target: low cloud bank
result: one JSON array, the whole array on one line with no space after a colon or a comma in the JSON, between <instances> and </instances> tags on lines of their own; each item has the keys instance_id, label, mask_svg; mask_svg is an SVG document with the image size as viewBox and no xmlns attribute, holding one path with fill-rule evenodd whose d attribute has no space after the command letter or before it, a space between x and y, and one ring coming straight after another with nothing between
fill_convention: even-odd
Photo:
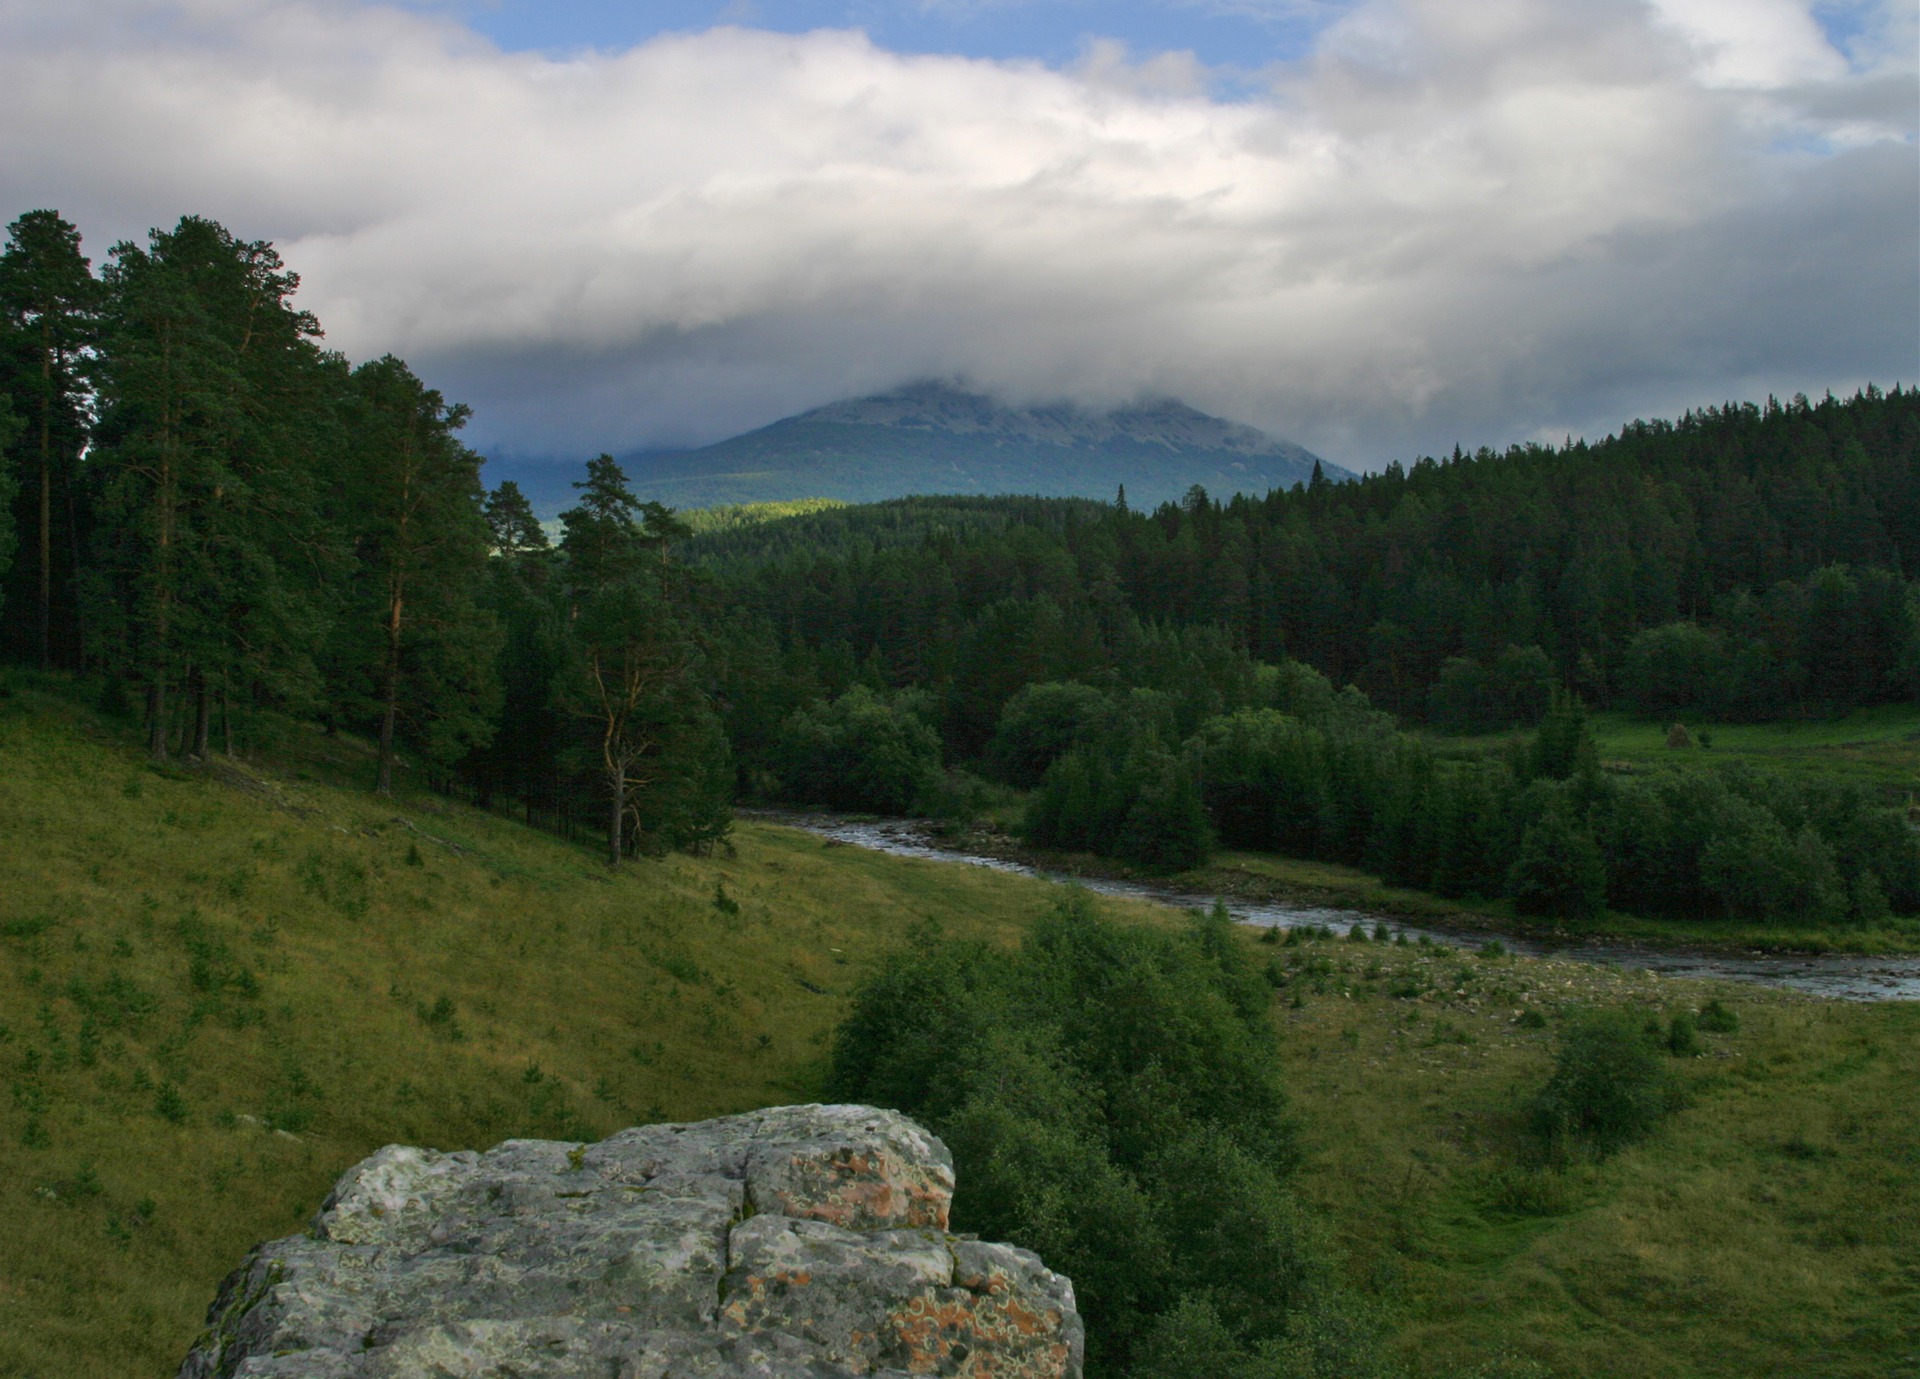
<instances>
[{"instance_id":1,"label":"low cloud bank","mask_svg":"<svg viewBox=\"0 0 1920 1379\"><path fill-rule=\"evenodd\" d=\"M55 204L88 232L90 251L191 210L279 243L336 346L357 357L393 349L478 410L474 438L522 454L558 454L707 441L804 407L922 376L953 376L1024 401L1060 395L1095 404L1161 393L1277 431L1359 467L1448 445L1605 428L1627 416L1761 392L1911 379L1920 354L1920 176L1911 6L1856 5L1838 45L1796 0L1506 1L1365 0L1322 31L1311 58L1276 71L1259 99L1216 99L1193 64L1093 48L1081 69L888 53L853 31L784 36L735 27L659 38L624 53L503 54L452 21L342 0L0 1L0 209Z\"/></svg>"}]
</instances>

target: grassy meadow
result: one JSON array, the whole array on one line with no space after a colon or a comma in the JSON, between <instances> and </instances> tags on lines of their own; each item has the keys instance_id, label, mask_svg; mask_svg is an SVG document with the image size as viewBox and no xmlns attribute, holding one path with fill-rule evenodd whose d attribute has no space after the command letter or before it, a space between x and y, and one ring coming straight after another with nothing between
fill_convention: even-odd
<instances>
[{"instance_id":1,"label":"grassy meadow","mask_svg":"<svg viewBox=\"0 0 1920 1379\"><path fill-rule=\"evenodd\" d=\"M1877 790L1892 802L1920 801L1920 704L1862 708L1837 717L1723 724L1690 720L1684 723L1695 745L1677 748L1666 745L1672 722L1641 719L1617 712L1595 713L1589 720L1602 761L1612 770L1630 771L1684 763L1739 761L1773 770L1854 782ZM1429 735L1435 747L1444 753L1469 754L1506 749L1518 734L1499 733L1474 736Z\"/></svg>"},{"instance_id":2,"label":"grassy meadow","mask_svg":"<svg viewBox=\"0 0 1920 1379\"><path fill-rule=\"evenodd\" d=\"M817 1096L832 1030L862 974L921 923L1011 943L1049 900L1045 884L981 869L884 857L780 828L745 823L721 855L640 862L611 876L589 851L427 795L386 802L340 785L366 767L359 743L286 733L274 743L276 771L220 763L206 771L148 767L114 726L49 696L22 690L0 701L0 1377L163 1376L174 1372L220 1279L255 1241L299 1229L340 1171L385 1142L480 1148L512 1135L594 1138L639 1121L694 1118ZM1677 1064L1689 1101L1653 1140L1600 1165L1534 1166L1521 1129L1523 1100L1544 1079L1559 1014L1574 1004L1631 1002L1665 1014L1705 999L1706 988L1567 964L1328 940L1271 946L1245 940L1276 977L1275 1017L1310 1159L1302 1189L1323 1207L1356 1285L1376 1295L1416 1374L1496 1363L1491 1373L1574 1375L1920 1375L1920 1115L1920 1008L1829 1004L1754 989L1719 989L1742 1026ZM1135 922L1172 922L1169 910L1100 903Z\"/></svg>"},{"instance_id":3,"label":"grassy meadow","mask_svg":"<svg viewBox=\"0 0 1920 1379\"><path fill-rule=\"evenodd\" d=\"M1920 1376L1920 1005L1834 1003L1763 988L1680 981L1584 964L1333 940L1271 950L1289 978L1278 1005L1287 1080L1312 1154L1299 1182L1332 1222L1355 1286L1378 1293L1413 1374L1470 1374L1665 1379L1693 1376ZM1737 1032L1699 1034L1700 1052L1671 1060L1682 1104L1650 1139L1601 1162L1547 1163L1528 1132L1528 1101L1547 1077L1559 1018L1577 1007L1629 1006L1662 1023L1717 998L1738 1018Z\"/></svg>"},{"instance_id":4,"label":"grassy meadow","mask_svg":"<svg viewBox=\"0 0 1920 1379\"><path fill-rule=\"evenodd\" d=\"M642 862L611 878L593 855L507 821L425 797L396 802L223 766L208 774L150 768L99 725L50 700L14 696L0 720L0 1148L0 1376L171 1375L220 1279L255 1241L299 1229L342 1169L386 1142L481 1148L513 1135L596 1138L635 1122L695 1118L816 1097L830 1036L852 984L913 925L931 918L951 933L1012 937L1038 904L1033 884L978 870L894 861L785 830L742 827L731 855ZM320 744L344 767L352 744Z\"/></svg>"}]
</instances>

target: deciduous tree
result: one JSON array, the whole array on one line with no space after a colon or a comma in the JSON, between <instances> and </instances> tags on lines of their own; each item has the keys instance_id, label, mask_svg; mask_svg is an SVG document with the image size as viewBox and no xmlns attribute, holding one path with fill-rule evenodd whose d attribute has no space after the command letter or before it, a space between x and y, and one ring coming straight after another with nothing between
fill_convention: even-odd
<instances>
[{"instance_id":1,"label":"deciduous tree","mask_svg":"<svg viewBox=\"0 0 1920 1379\"><path fill-rule=\"evenodd\" d=\"M642 796L681 785L719 745L699 728L711 713L693 675L699 654L668 570L667 544L680 530L667 509L644 508L633 495L624 473L609 454L590 460L578 505L562 514L563 577L569 632L579 660L572 698L594 725L606 797L606 845L609 866L620 865L631 826L639 843L650 820L656 833L672 816L644 807ZM712 811L711 792L702 792L702 807Z\"/></svg>"}]
</instances>

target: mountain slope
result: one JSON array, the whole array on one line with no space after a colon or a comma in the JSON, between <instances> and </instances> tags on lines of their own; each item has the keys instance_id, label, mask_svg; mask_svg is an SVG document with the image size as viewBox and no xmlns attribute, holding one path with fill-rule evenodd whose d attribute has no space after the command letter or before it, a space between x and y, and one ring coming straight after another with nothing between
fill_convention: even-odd
<instances>
[{"instance_id":1,"label":"mountain slope","mask_svg":"<svg viewBox=\"0 0 1920 1379\"><path fill-rule=\"evenodd\" d=\"M1109 498L1124 484L1133 503L1148 506L1179 497L1196 483L1216 494L1265 491L1307 480L1318 458L1301 447L1170 400L1097 414L1065 403L1017 410L943 384L921 383L880 395L826 406L694 451L636 456L625 461L637 493L681 508L818 496L865 502L917 494L1028 494ZM1327 478L1349 478L1348 471L1320 461Z\"/></svg>"}]
</instances>

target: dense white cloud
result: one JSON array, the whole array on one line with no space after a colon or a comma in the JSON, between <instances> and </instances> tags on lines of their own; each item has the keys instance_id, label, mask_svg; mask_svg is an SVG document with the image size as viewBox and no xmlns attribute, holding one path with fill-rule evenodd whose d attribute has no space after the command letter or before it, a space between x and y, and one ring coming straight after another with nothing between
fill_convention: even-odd
<instances>
[{"instance_id":1,"label":"dense white cloud","mask_svg":"<svg viewBox=\"0 0 1920 1379\"><path fill-rule=\"evenodd\" d=\"M659 38L626 53L502 54L451 21L341 0L0 0L0 211L52 203L80 222L95 246L191 210L278 242L337 346L358 357L392 349L480 409L477 436L524 452L563 453L705 438L919 374L958 375L1022 398L1172 393L1368 465L1416 449L1584 427L1741 393L1913 378L1920 355L1915 86L1906 7L1865 9L1848 52L1837 50L1800 0L1367 0L1324 29L1313 57L1275 72L1262 99L1216 100L1192 60L1092 49L1079 69L887 53L852 31L783 36L737 27Z\"/></svg>"},{"instance_id":2,"label":"dense white cloud","mask_svg":"<svg viewBox=\"0 0 1920 1379\"><path fill-rule=\"evenodd\" d=\"M1762 88L1777 87L1803 81L1824 81L1846 75L1846 60L1830 45L1823 30L1805 5L1795 0L1654 0L1654 10L1688 40L1695 50L1700 73L1711 84Z\"/></svg>"}]
</instances>

